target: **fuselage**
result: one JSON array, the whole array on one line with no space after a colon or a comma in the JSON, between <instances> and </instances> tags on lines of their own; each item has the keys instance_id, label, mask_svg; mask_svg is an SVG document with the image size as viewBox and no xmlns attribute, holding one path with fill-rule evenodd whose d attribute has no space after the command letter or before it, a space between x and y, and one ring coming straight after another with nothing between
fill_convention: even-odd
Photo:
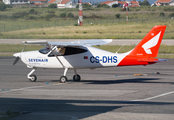
<instances>
[{"instance_id":1,"label":"fuselage","mask_svg":"<svg viewBox=\"0 0 174 120\"><path fill-rule=\"evenodd\" d=\"M21 53L21 60L30 68L70 68L91 68L106 67L117 66L127 54L128 53L122 54L118 54L110 52L93 47L89 46L86 46L86 51L82 53L80 53L69 55L62 55L55 57L57 56L50 56L51 52L52 53L51 49L48 53L44 54L38 51L34 51L24 52Z\"/></svg>"},{"instance_id":2,"label":"fuselage","mask_svg":"<svg viewBox=\"0 0 174 120\"><path fill-rule=\"evenodd\" d=\"M57 56L53 55L51 49L48 53L44 53L44 54L38 51L34 51L24 52L20 53L22 62L26 64L28 68L73 68L77 69L86 68L91 68L110 67L122 66L137 65L146 65L150 63L146 62L138 62L137 58L135 57L130 57L129 55L129 58L125 59L130 52L120 54L118 53L114 53L103 50L93 47L89 46L85 46L85 51L81 53L77 53L65 55L59 55ZM124 64L121 63L125 62L124 63Z\"/></svg>"}]
</instances>

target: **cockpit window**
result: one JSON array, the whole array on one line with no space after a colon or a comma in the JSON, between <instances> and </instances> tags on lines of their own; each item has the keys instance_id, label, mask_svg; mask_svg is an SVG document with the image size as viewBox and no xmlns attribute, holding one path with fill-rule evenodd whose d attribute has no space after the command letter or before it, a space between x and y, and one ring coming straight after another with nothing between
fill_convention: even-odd
<instances>
[{"instance_id":1,"label":"cockpit window","mask_svg":"<svg viewBox=\"0 0 174 120\"><path fill-rule=\"evenodd\" d=\"M43 54L46 54L50 52L50 49L46 47L43 48L38 51Z\"/></svg>"},{"instance_id":2,"label":"cockpit window","mask_svg":"<svg viewBox=\"0 0 174 120\"><path fill-rule=\"evenodd\" d=\"M54 52L52 52L47 56L51 57L56 56L54 55L59 56L64 55L66 48L57 48L52 51ZM54 54L53 55L53 53L54 53Z\"/></svg>"},{"instance_id":3,"label":"cockpit window","mask_svg":"<svg viewBox=\"0 0 174 120\"><path fill-rule=\"evenodd\" d=\"M58 48L54 49L53 53L54 51L54 55L52 52L47 56L52 57L56 55L59 56L63 56L77 54L83 53L88 51L86 50L81 48L71 47L65 47L63 48Z\"/></svg>"},{"instance_id":4,"label":"cockpit window","mask_svg":"<svg viewBox=\"0 0 174 120\"><path fill-rule=\"evenodd\" d=\"M71 47L66 47L66 50L64 55L70 55L83 53L88 51L86 50L81 48Z\"/></svg>"}]
</instances>

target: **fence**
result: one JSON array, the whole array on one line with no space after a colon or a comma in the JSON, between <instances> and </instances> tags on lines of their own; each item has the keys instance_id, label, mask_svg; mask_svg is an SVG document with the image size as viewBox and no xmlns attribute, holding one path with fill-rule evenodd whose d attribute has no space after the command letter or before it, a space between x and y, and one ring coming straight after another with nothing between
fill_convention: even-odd
<instances>
[{"instance_id":1,"label":"fence","mask_svg":"<svg viewBox=\"0 0 174 120\"><path fill-rule=\"evenodd\" d=\"M14 22L14 24L11 24L13 23L6 25L8 24L0 25L0 32L5 32L9 31L22 30L34 28L44 28L48 27L65 26L70 26L77 25L77 20L63 20L65 21L61 21L51 22L52 21L44 22L33 22L29 23L25 22ZM149 18L151 17L145 18L143 16L140 18L129 18L129 23L145 23L162 22L164 24L170 23L174 23L174 20L170 18L158 17L157 17ZM126 19L124 18L116 19L116 18L114 19L92 19L86 20L84 19L83 23L84 25L99 24L99 25L102 24L111 24L122 23L126 23Z\"/></svg>"},{"instance_id":2,"label":"fence","mask_svg":"<svg viewBox=\"0 0 174 120\"><path fill-rule=\"evenodd\" d=\"M15 25L17 24L9 25L0 25L0 32L5 32L9 31L22 30L34 28L40 28L53 27L60 26L64 26L75 25L73 24L77 23L77 21L63 22L64 21L60 22L50 22L44 23L46 22L40 23L24 23L21 25L19 24Z\"/></svg>"}]
</instances>

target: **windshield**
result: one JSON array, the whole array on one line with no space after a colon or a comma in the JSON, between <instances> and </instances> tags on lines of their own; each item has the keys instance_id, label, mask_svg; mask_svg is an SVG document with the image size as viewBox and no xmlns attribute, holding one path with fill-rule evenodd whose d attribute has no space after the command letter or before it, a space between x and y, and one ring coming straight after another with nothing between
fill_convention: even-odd
<instances>
[{"instance_id":1,"label":"windshield","mask_svg":"<svg viewBox=\"0 0 174 120\"><path fill-rule=\"evenodd\" d=\"M46 53L50 52L50 49L46 47L43 48L38 51L43 54L48 54Z\"/></svg>"}]
</instances>

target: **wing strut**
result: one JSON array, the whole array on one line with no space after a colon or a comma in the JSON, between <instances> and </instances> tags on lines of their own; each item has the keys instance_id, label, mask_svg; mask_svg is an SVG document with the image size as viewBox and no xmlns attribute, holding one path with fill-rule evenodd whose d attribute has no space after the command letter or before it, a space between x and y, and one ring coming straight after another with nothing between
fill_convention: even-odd
<instances>
[{"instance_id":1,"label":"wing strut","mask_svg":"<svg viewBox=\"0 0 174 120\"><path fill-rule=\"evenodd\" d=\"M56 56L57 59L63 67L64 69L65 67L61 61L58 57L54 52L53 50L56 49L57 46L55 46L52 50L51 48L52 53Z\"/></svg>"}]
</instances>

